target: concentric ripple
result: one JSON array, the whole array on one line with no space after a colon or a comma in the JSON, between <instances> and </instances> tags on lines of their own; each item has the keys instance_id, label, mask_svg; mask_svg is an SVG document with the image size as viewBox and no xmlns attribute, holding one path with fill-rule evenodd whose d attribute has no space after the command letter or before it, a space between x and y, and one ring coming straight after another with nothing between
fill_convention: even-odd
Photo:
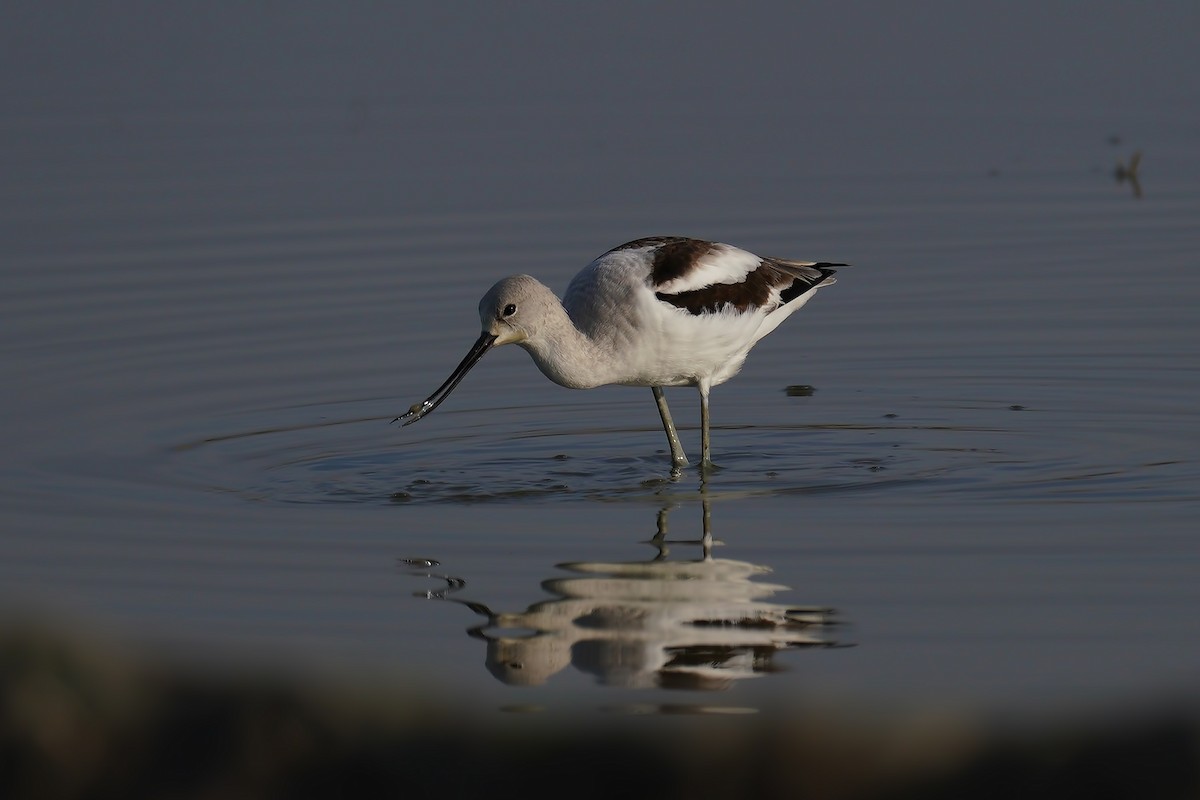
<instances>
[{"instance_id":1,"label":"concentric ripple","mask_svg":"<svg viewBox=\"0 0 1200 800\"><path fill-rule=\"evenodd\" d=\"M345 407L318 409L318 421L265 425L251 417L234 421L234 428L175 446L170 455L175 470L191 485L268 502L387 504L655 500L692 496L702 485L699 467L671 470L659 430L651 426L578 428L579 410L568 413L551 406L501 412L451 412L454 424L428 428L421 438L388 426L388 418L357 415ZM1008 406L960 408L938 421L907 422L902 414L880 414L875 422L801 425L716 426L717 466L703 480L706 492L732 497L860 492L879 493L900 489L915 502L932 495L962 499L1003 497L1024 501L1075 501L1120 495L1161 499L1183 491L1179 462L1131 461L1120 465L1090 459L1085 439L1065 428L1050 436Z\"/></svg>"}]
</instances>

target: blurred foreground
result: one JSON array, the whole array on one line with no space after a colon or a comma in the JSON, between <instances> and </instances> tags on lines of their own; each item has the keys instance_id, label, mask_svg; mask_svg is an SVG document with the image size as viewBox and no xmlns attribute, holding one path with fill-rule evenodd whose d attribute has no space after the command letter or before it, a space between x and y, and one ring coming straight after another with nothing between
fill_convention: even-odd
<instances>
[{"instance_id":1,"label":"blurred foreground","mask_svg":"<svg viewBox=\"0 0 1200 800\"><path fill-rule=\"evenodd\" d=\"M698 797L930 798L994 797L1180 798L1200 796L1200 718L1194 706L1042 723L996 724L946 714L836 712L828 707L749 717L673 716L697 709L653 708L661 717L587 714L583 717L479 712L418 690L384 686L308 685L294 676L203 671L116 651L42 628L8 626L0 631L0 798L144 797L362 797L418 793L441 797L478 797L508 789L524 795Z\"/></svg>"}]
</instances>

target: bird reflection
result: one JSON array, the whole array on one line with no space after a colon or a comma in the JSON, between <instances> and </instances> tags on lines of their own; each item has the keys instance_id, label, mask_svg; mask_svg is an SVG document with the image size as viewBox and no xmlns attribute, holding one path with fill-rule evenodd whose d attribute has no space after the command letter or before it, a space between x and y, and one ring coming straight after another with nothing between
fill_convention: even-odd
<instances>
[{"instance_id":1,"label":"bird reflection","mask_svg":"<svg viewBox=\"0 0 1200 800\"><path fill-rule=\"evenodd\" d=\"M591 675L602 685L625 688L728 689L738 681L778 671L773 661L778 652L801 648L838 646L829 636L835 624L832 609L821 606L791 606L770 601L789 587L757 580L771 569L748 562L714 557L710 506L704 499L702 532L698 539L679 540L668 537L668 508L659 511L656 535L649 542L655 554L647 560L624 562L575 561L556 565L570 575L546 579L541 585L552 597L518 612L497 612L483 604L449 596L463 586L461 579L442 576L448 588L425 596L462 603L486 620L467 632L487 644L486 666L497 679L509 685L540 685L569 666ZM673 550L698 549L699 557L688 559L671 558Z\"/></svg>"}]
</instances>

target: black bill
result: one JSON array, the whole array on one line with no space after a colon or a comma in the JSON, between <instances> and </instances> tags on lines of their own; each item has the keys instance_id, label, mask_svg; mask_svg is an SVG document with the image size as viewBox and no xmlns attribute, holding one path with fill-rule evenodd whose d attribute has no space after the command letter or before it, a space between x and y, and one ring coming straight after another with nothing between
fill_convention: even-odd
<instances>
[{"instance_id":1,"label":"black bill","mask_svg":"<svg viewBox=\"0 0 1200 800\"><path fill-rule=\"evenodd\" d=\"M484 331L468 353L445 382L426 400L411 407L407 412L392 421L402 421L402 425L409 425L436 409L449 395L458 384L493 345L497 337L493 334Z\"/></svg>"}]
</instances>

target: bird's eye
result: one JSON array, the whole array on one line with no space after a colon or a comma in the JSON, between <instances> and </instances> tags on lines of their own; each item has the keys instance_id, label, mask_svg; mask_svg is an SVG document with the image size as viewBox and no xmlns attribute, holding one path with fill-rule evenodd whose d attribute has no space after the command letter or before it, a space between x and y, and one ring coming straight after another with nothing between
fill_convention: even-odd
<instances>
[{"instance_id":1,"label":"bird's eye","mask_svg":"<svg viewBox=\"0 0 1200 800\"><path fill-rule=\"evenodd\" d=\"M503 317L509 317L515 314L517 310L516 305L510 303L504 307L503 312Z\"/></svg>"}]
</instances>

